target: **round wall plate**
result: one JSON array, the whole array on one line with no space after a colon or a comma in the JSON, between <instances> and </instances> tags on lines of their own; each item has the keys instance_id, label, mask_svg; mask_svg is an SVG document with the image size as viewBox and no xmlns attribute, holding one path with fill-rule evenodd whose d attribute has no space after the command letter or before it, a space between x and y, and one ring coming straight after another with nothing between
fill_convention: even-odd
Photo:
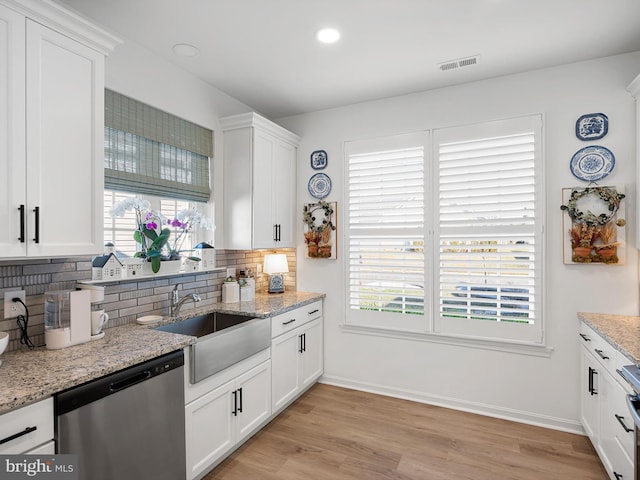
<instances>
[{"instance_id":1,"label":"round wall plate","mask_svg":"<svg viewBox=\"0 0 640 480\"><path fill-rule=\"evenodd\" d=\"M311 177L308 183L308 190L311 196L318 199L322 199L329 195L331 191L332 186L330 177L323 173L317 173Z\"/></svg>"},{"instance_id":2,"label":"round wall plate","mask_svg":"<svg viewBox=\"0 0 640 480\"><path fill-rule=\"evenodd\" d=\"M603 179L612 171L615 165L615 158L612 152L605 147L595 145L582 148L575 153L572 158L570 164L570 168L573 175L578 179L591 182Z\"/></svg>"}]
</instances>

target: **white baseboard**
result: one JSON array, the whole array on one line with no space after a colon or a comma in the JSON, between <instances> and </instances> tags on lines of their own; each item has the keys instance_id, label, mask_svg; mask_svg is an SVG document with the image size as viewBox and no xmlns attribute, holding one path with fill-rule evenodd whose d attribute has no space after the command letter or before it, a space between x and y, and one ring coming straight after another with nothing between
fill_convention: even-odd
<instances>
[{"instance_id":1,"label":"white baseboard","mask_svg":"<svg viewBox=\"0 0 640 480\"><path fill-rule=\"evenodd\" d=\"M586 435L581 423L570 420L523 411L441 396L428 394L420 392L370 383L357 381L340 377L328 375L324 375L319 379L319 383L342 387L377 394L458 410L517 422L582 435Z\"/></svg>"}]
</instances>

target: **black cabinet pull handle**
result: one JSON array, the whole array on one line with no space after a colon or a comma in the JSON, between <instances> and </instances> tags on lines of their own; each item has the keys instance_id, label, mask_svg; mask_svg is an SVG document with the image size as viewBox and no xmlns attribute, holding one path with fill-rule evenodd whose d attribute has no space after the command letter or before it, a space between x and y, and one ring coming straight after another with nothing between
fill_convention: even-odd
<instances>
[{"instance_id":1,"label":"black cabinet pull handle","mask_svg":"<svg viewBox=\"0 0 640 480\"><path fill-rule=\"evenodd\" d=\"M40 221L39 223L40 215L40 207L36 206L33 211L35 214L35 235L34 239L33 239L35 243L39 243L40 239Z\"/></svg>"},{"instance_id":2,"label":"black cabinet pull handle","mask_svg":"<svg viewBox=\"0 0 640 480\"><path fill-rule=\"evenodd\" d=\"M236 391L239 393L239 403L238 412L241 413L242 413L243 409L243 390L244 389L240 388Z\"/></svg>"},{"instance_id":3,"label":"black cabinet pull handle","mask_svg":"<svg viewBox=\"0 0 640 480\"><path fill-rule=\"evenodd\" d=\"M583 338L583 340L589 342L587 341L591 341L592 340L585 335L586 334L580 333L579 336Z\"/></svg>"},{"instance_id":4,"label":"black cabinet pull handle","mask_svg":"<svg viewBox=\"0 0 640 480\"><path fill-rule=\"evenodd\" d=\"M234 407L232 413L235 416L237 416L238 411L237 404L238 399L237 396L237 390L235 390L232 392L233 396L233 401Z\"/></svg>"},{"instance_id":5,"label":"black cabinet pull handle","mask_svg":"<svg viewBox=\"0 0 640 480\"><path fill-rule=\"evenodd\" d=\"M306 351L306 333L301 334L302 346L301 353L302 353Z\"/></svg>"},{"instance_id":6,"label":"black cabinet pull handle","mask_svg":"<svg viewBox=\"0 0 640 480\"><path fill-rule=\"evenodd\" d=\"M282 323L283 326L288 325L296 321L295 317L294 319L293 319L283 322Z\"/></svg>"},{"instance_id":7,"label":"black cabinet pull handle","mask_svg":"<svg viewBox=\"0 0 640 480\"><path fill-rule=\"evenodd\" d=\"M4 438L4 439L0 440L0 445L4 444L23 436L28 434L37 430L37 426L31 426L33 427L28 427L24 430L20 432L10 436Z\"/></svg>"},{"instance_id":8,"label":"black cabinet pull handle","mask_svg":"<svg viewBox=\"0 0 640 480\"><path fill-rule=\"evenodd\" d=\"M316 309L307 313L309 314L307 315L312 315L318 312L320 310Z\"/></svg>"},{"instance_id":9,"label":"black cabinet pull handle","mask_svg":"<svg viewBox=\"0 0 640 480\"><path fill-rule=\"evenodd\" d=\"M18 239L22 243L26 242L25 241L25 207L22 203L18 209L20 213L20 235Z\"/></svg>"},{"instance_id":10,"label":"black cabinet pull handle","mask_svg":"<svg viewBox=\"0 0 640 480\"><path fill-rule=\"evenodd\" d=\"M594 349L597 354L603 359L609 359L609 357L603 354L603 351L599 349Z\"/></svg>"},{"instance_id":11,"label":"black cabinet pull handle","mask_svg":"<svg viewBox=\"0 0 640 480\"><path fill-rule=\"evenodd\" d=\"M618 473L614 471L613 473L616 479L617 480L623 479L623 475Z\"/></svg>"},{"instance_id":12,"label":"black cabinet pull handle","mask_svg":"<svg viewBox=\"0 0 640 480\"><path fill-rule=\"evenodd\" d=\"M277 227L277 241L281 241L281 224L278 224Z\"/></svg>"},{"instance_id":13,"label":"black cabinet pull handle","mask_svg":"<svg viewBox=\"0 0 640 480\"><path fill-rule=\"evenodd\" d=\"M303 334L302 334L300 335L299 336L299 347L298 351L299 353L303 353Z\"/></svg>"},{"instance_id":14,"label":"black cabinet pull handle","mask_svg":"<svg viewBox=\"0 0 640 480\"><path fill-rule=\"evenodd\" d=\"M275 241L279 240L277 238L277 224L274 224L273 227L273 240Z\"/></svg>"},{"instance_id":15,"label":"black cabinet pull handle","mask_svg":"<svg viewBox=\"0 0 640 480\"><path fill-rule=\"evenodd\" d=\"M597 375L597 371L591 367L589 367L588 372L588 390L591 395L597 395L597 392L594 387L594 375Z\"/></svg>"},{"instance_id":16,"label":"black cabinet pull handle","mask_svg":"<svg viewBox=\"0 0 640 480\"><path fill-rule=\"evenodd\" d=\"M625 423L624 421L624 417L617 414L614 414L615 417L618 421L622 427L625 431L626 432L633 432L634 430L633 428L629 428Z\"/></svg>"}]
</instances>

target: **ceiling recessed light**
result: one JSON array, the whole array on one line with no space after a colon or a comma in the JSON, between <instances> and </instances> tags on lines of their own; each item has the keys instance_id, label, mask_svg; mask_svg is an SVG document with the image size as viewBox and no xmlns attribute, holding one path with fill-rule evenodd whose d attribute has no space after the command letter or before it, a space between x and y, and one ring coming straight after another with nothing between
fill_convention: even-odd
<instances>
[{"instance_id":1,"label":"ceiling recessed light","mask_svg":"<svg viewBox=\"0 0 640 480\"><path fill-rule=\"evenodd\" d=\"M187 44L175 44L172 48L175 55L182 57L196 57L199 53L199 49L193 45Z\"/></svg>"},{"instance_id":2,"label":"ceiling recessed light","mask_svg":"<svg viewBox=\"0 0 640 480\"><path fill-rule=\"evenodd\" d=\"M328 43L326 44L335 43L340 37L340 32L333 28L323 28L317 32L316 36L317 40L323 43Z\"/></svg>"}]
</instances>

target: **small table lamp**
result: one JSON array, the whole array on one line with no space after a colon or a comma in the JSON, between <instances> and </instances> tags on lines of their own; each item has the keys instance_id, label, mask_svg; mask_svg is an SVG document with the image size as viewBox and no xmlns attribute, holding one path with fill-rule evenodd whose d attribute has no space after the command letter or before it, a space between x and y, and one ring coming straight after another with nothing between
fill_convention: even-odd
<instances>
[{"instance_id":1,"label":"small table lamp","mask_svg":"<svg viewBox=\"0 0 640 480\"><path fill-rule=\"evenodd\" d=\"M286 254L266 254L264 258L264 265L263 269L265 273L269 275L269 280L268 293L284 293L284 274L289 272Z\"/></svg>"}]
</instances>

